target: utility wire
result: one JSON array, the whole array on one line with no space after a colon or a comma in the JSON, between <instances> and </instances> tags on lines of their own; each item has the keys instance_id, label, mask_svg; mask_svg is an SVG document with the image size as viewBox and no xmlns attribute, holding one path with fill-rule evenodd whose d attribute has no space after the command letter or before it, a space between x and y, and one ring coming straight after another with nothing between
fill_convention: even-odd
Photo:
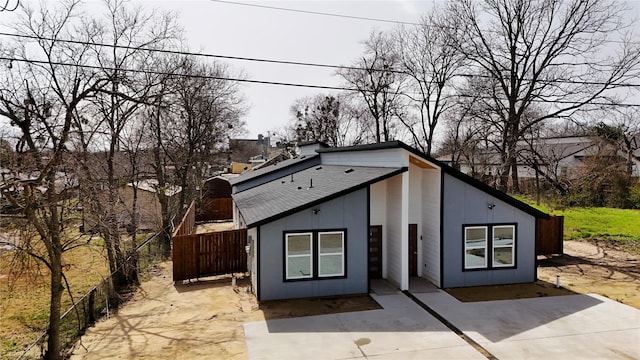
<instances>
[{"instance_id":1,"label":"utility wire","mask_svg":"<svg viewBox=\"0 0 640 360\"><path fill-rule=\"evenodd\" d=\"M416 26L420 26L435 27L432 25L418 23L376 18L355 16L315 11L311 11L289 8L270 6L223 0L209 0L213 2L243 6L260 8L290 12L301 13L315 15L361 20L397 24ZM625 43L625 41L617 40L606 40L610 43ZM488 30L488 32L499 34L501 34L498 30ZM637 42L630 42L636 44L640 44Z\"/></svg>"},{"instance_id":2,"label":"utility wire","mask_svg":"<svg viewBox=\"0 0 640 360\"><path fill-rule=\"evenodd\" d=\"M294 61L278 60L259 58L212 54L199 52L193 52L151 48L138 46L134 46L75 40L50 38L32 35L0 32L0 36L16 37L19 38L57 42L114 48L120 49L135 50L177 55L192 56L210 58L217 58L231 60L237 60L288 65L330 68L341 70L369 71L394 73L408 75L409 73L403 70L367 68L348 66ZM577 84L588 85L610 85L624 87L640 87L640 84L626 83L607 83L592 81L561 79L554 79L547 82ZM486 78L488 79L493 78L489 75L473 74L457 74L453 76Z\"/></svg>"},{"instance_id":3,"label":"utility wire","mask_svg":"<svg viewBox=\"0 0 640 360\"><path fill-rule=\"evenodd\" d=\"M261 84L311 88L331 90L354 91L358 91L358 89L319 85L305 84L270 81L247 79L228 77L192 74L178 73L171 73L159 71L139 69L127 69L94 65L78 64L73 64L61 62L38 60L0 57L0 60L23 62L33 64L38 64L64 66L89 69L100 70L118 71L123 72L140 73L154 75L162 75L170 77L178 77L195 78L241 82Z\"/></svg>"},{"instance_id":4,"label":"utility wire","mask_svg":"<svg viewBox=\"0 0 640 360\"><path fill-rule=\"evenodd\" d=\"M10 12L15 11L18 7L20 3L20 1L18 0L16 0L15 6L11 9L9 9L9 6L10 0L5 0L4 5L0 5L0 12L6 11ZM1 0L0 1L1 3Z\"/></svg>"},{"instance_id":5,"label":"utility wire","mask_svg":"<svg viewBox=\"0 0 640 360\"><path fill-rule=\"evenodd\" d=\"M316 15L342 18L360 20L380 22L409 25L417 26L421 25L418 23L408 22L376 18L355 16L340 14L304 10L280 7L246 3L232 1L220 0L211 0L209 1L220 3L260 8L283 11Z\"/></svg>"},{"instance_id":6,"label":"utility wire","mask_svg":"<svg viewBox=\"0 0 640 360\"><path fill-rule=\"evenodd\" d=\"M369 71L382 71L394 73L404 73L403 71L390 69L367 69L359 67L327 64L303 62L246 57L213 54L198 52L193 52L142 47L131 46L116 44L112 44L75 40L52 38L31 35L11 33L4 32L0 32L0 36L5 36L14 37L37 40L53 41L82 45L90 45L131 50L138 50L177 55L192 56L233 60L237 60L268 63L303 66L340 69L348 70Z\"/></svg>"},{"instance_id":7,"label":"utility wire","mask_svg":"<svg viewBox=\"0 0 640 360\"><path fill-rule=\"evenodd\" d=\"M295 87L320 89L357 92L368 91L363 89L318 85L270 81L247 79L228 77L204 75L179 73L171 73L159 71L139 69L126 69L93 65L79 64L73 64L61 62L38 60L0 57L0 60L22 62L33 64L51 65L64 66L97 70L103 70L160 75L171 77L199 78L205 79L231 81L249 83ZM573 104L577 104L580 102L564 100L549 100L549 101L533 99L532 102L542 103ZM615 106L630 107L640 107L640 104L626 103L619 103ZM611 103L601 102L590 102L591 105L607 106L611 106ZM453 96L460 97L475 97L471 95L464 95L460 94ZM482 99L494 99L490 97L482 97Z\"/></svg>"}]
</instances>

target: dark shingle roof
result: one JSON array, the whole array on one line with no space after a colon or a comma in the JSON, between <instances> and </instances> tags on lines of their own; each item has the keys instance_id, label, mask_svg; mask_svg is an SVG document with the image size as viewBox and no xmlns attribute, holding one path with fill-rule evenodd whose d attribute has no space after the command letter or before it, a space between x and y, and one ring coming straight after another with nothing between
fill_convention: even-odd
<instances>
[{"instance_id":1,"label":"dark shingle roof","mask_svg":"<svg viewBox=\"0 0 640 360\"><path fill-rule=\"evenodd\" d=\"M249 171L233 179L229 179L232 186L248 181L277 170L283 169L296 164L311 160L319 156L317 155L310 156L301 156L275 163L274 165L263 166L258 169Z\"/></svg>"},{"instance_id":2,"label":"dark shingle roof","mask_svg":"<svg viewBox=\"0 0 640 360\"><path fill-rule=\"evenodd\" d=\"M351 166L318 165L241 192L232 195L235 202L247 226L251 227L272 221L298 211L338 197L376 182L406 171L406 168L363 167Z\"/></svg>"}]
</instances>

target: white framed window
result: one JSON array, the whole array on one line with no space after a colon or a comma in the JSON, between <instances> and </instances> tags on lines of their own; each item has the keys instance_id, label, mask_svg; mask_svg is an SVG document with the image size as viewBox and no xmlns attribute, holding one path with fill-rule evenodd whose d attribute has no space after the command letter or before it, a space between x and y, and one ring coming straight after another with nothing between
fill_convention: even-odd
<instances>
[{"instance_id":1,"label":"white framed window","mask_svg":"<svg viewBox=\"0 0 640 360\"><path fill-rule=\"evenodd\" d=\"M286 258L285 265L285 274L286 279L301 279L313 277L312 267L313 259L312 233L291 233L286 234L285 243L285 254Z\"/></svg>"},{"instance_id":2,"label":"white framed window","mask_svg":"<svg viewBox=\"0 0 640 360\"><path fill-rule=\"evenodd\" d=\"M501 225L499 226L493 226L492 232L493 236L492 247L492 263L493 267L511 267L515 265L515 225Z\"/></svg>"},{"instance_id":3,"label":"white framed window","mask_svg":"<svg viewBox=\"0 0 640 360\"><path fill-rule=\"evenodd\" d=\"M464 228L465 237L464 242L465 251L464 258L464 268L468 269L487 268L487 239L488 226L470 226Z\"/></svg>"},{"instance_id":4,"label":"white framed window","mask_svg":"<svg viewBox=\"0 0 640 360\"><path fill-rule=\"evenodd\" d=\"M345 272L344 269L344 232L340 231L334 232L318 232L318 277L324 277L343 276Z\"/></svg>"}]
</instances>

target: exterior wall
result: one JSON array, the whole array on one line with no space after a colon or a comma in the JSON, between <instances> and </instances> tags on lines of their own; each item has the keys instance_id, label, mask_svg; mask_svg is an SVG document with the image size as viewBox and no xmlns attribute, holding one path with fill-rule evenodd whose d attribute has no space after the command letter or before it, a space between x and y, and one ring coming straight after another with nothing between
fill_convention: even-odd
<instances>
[{"instance_id":1,"label":"exterior wall","mask_svg":"<svg viewBox=\"0 0 640 360\"><path fill-rule=\"evenodd\" d=\"M382 277L387 278L387 253L386 251L387 237L386 233L387 229L387 180L370 185L370 225L382 225Z\"/></svg>"},{"instance_id":2,"label":"exterior wall","mask_svg":"<svg viewBox=\"0 0 640 360\"><path fill-rule=\"evenodd\" d=\"M251 169L252 165L248 163L231 162L231 171L229 171L233 174L240 174Z\"/></svg>"},{"instance_id":3,"label":"exterior wall","mask_svg":"<svg viewBox=\"0 0 640 360\"><path fill-rule=\"evenodd\" d=\"M408 214L409 220L408 224L417 224L417 250L418 254L417 265L417 272L418 276L422 276L422 267L418 265L422 263L422 262L421 236L423 232L423 208L422 195L423 191L427 191L429 189L423 189L422 184L422 169L415 165L411 164L409 167L409 205Z\"/></svg>"},{"instance_id":4,"label":"exterior wall","mask_svg":"<svg viewBox=\"0 0 640 360\"><path fill-rule=\"evenodd\" d=\"M422 216L423 220L422 227L422 242L421 240L422 256L419 265L421 264L421 276L427 279L436 286L441 286L440 281L440 240L441 238L440 225L441 179L440 170L434 169L424 169L422 172L422 192L421 196L422 206Z\"/></svg>"},{"instance_id":5,"label":"exterior wall","mask_svg":"<svg viewBox=\"0 0 640 360\"><path fill-rule=\"evenodd\" d=\"M495 198L488 194L445 173L444 177L443 206L443 283L442 288L515 283L534 282L536 277L535 252L536 218ZM516 242L516 267L507 269L485 270L473 270L463 271L464 242L462 230L463 224L491 224L494 223L517 223ZM488 209L488 203L495 203L494 209Z\"/></svg>"},{"instance_id":6,"label":"exterior wall","mask_svg":"<svg viewBox=\"0 0 640 360\"><path fill-rule=\"evenodd\" d=\"M409 271L403 267L402 262L403 255L402 250L403 236L402 238L403 228L408 228L408 224L402 222L402 173L387 180L387 197L388 195L386 219L387 225L386 237L387 239L386 246L382 251L387 253L387 279L396 286L401 287L403 272Z\"/></svg>"},{"instance_id":7,"label":"exterior wall","mask_svg":"<svg viewBox=\"0 0 640 360\"><path fill-rule=\"evenodd\" d=\"M368 192L365 188L315 206L314 209L320 209L319 213L314 215L311 209L306 209L270 223L260 226L260 236L258 243L260 254L260 259L258 279L258 292L260 301L267 300L352 294L368 293L368 274L367 270L368 254L368 216L367 212ZM346 277L338 279L284 281L284 231L339 229L346 228Z\"/></svg>"},{"instance_id":8,"label":"exterior wall","mask_svg":"<svg viewBox=\"0 0 640 360\"><path fill-rule=\"evenodd\" d=\"M233 192L235 193L240 192L245 190L280 178L297 172L320 164L320 157L317 157L312 160L304 161L294 164L285 168L278 169L273 171L249 180L240 183L233 186Z\"/></svg>"},{"instance_id":9,"label":"exterior wall","mask_svg":"<svg viewBox=\"0 0 640 360\"><path fill-rule=\"evenodd\" d=\"M155 193L139 189L137 190L137 210L139 217L138 227L141 229L152 230L156 230L162 228L162 221L160 204ZM129 186L127 186L118 188L119 195L122 202L117 208L117 216L124 218L127 218L126 223L130 223L129 212L131 211L133 202L133 189Z\"/></svg>"},{"instance_id":10,"label":"exterior wall","mask_svg":"<svg viewBox=\"0 0 640 360\"><path fill-rule=\"evenodd\" d=\"M257 270L257 257L258 235L257 237L258 229L256 228L249 228L247 231L247 238L248 246L250 246L250 250L247 257L248 270L251 275L251 287L255 293L258 285Z\"/></svg>"},{"instance_id":11,"label":"exterior wall","mask_svg":"<svg viewBox=\"0 0 640 360\"><path fill-rule=\"evenodd\" d=\"M398 148L391 149L384 149L367 151L335 152L320 153L323 164L330 165L363 166L396 167L409 166L408 158L405 154L405 150Z\"/></svg>"}]
</instances>

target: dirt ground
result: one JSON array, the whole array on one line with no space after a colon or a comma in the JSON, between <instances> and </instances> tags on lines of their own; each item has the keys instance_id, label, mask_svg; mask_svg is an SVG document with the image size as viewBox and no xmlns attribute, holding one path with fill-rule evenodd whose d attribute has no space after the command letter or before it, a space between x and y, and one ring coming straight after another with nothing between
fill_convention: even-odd
<instances>
[{"instance_id":1,"label":"dirt ground","mask_svg":"<svg viewBox=\"0 0 640 360\"><path fill-rule=\"evenodd\" d=\"M614 300L640 309L640 254L624 251L607 241L564 241L564 256L552 257L540 261L538 271L538 279L555 284L557 275L560 275L560 286L579 293L596 293Z\"/></svg>"},{"instance_id":2,"label":"dirt ground","mask_svg":"<svg viewBox=\"0 0 640 360\"><path fill-rule=\"evenodd\" d=\"M627 252L617 248L609 241L564 241L564 255L560 256L543 257L539 258L538 281L534 284L524 284L448 289L447 291L461 301L478 301L565 295L579 293L595 293L640 309L640 254ZM556 276L560 276L560 288L556 288Z\"/></svg>"},{"instance_id":3,"label":"dirt ground","mask_svg":"<svg viewBox=\"0 0 640 360\"><path fill-rule=\"evenodd\" d=\"M243 323L262 320L374 309L381 308L369 296L350 296L266 302L257 303L254 296L250 293L248 279L238 279L234 288L231 277L208 278L197 282L173 284L171 262L160 264L149 282L144 282L133 298L108 319L101 320L79 340L71 351L71 359L198 359L244 359L248 358L244 335Z\"/></svg>"},{"instance_id":4,"label":"dirt ground","mask_svg":"<svg viewBox=\"0 0 640 360\"><path fill-rule=\"evenodd\" d=\"M368 296L264 302L258 304L249 291L249 282L245 279L238 279L235 287L231 286L231 278L211 278L192 283L174 284L171 279L171 263L163 263L155 271L151 280L143 284L132 300L108 319L99 321L94 327L90 328L72 350L71 359L169 359L180 358L247 359L247 351L244 336L243 323L253 321L380 308ZM640 256L621 251L604 242L586 242L566 241L564 245L565 255L541 259L538 271L539 281L535 284L516 285L448 290L455 296L464 301L469 301L563 295L577 293L597 293L640 309ZM555 288L556 275L560 275L561 289Z\"/></svg>"},{"instance_id":5,"label":"dirt ground","mask_svg":"<svg viewBox=\"0 0 640 360\"><path fill-rule=\"evenodd\" d=\"M206 222L197 224L195 233L198 234L221 231L230 230L234 229L234 224L231 222L222 221L220 222Z\"/></svg>"}]
</instances>

